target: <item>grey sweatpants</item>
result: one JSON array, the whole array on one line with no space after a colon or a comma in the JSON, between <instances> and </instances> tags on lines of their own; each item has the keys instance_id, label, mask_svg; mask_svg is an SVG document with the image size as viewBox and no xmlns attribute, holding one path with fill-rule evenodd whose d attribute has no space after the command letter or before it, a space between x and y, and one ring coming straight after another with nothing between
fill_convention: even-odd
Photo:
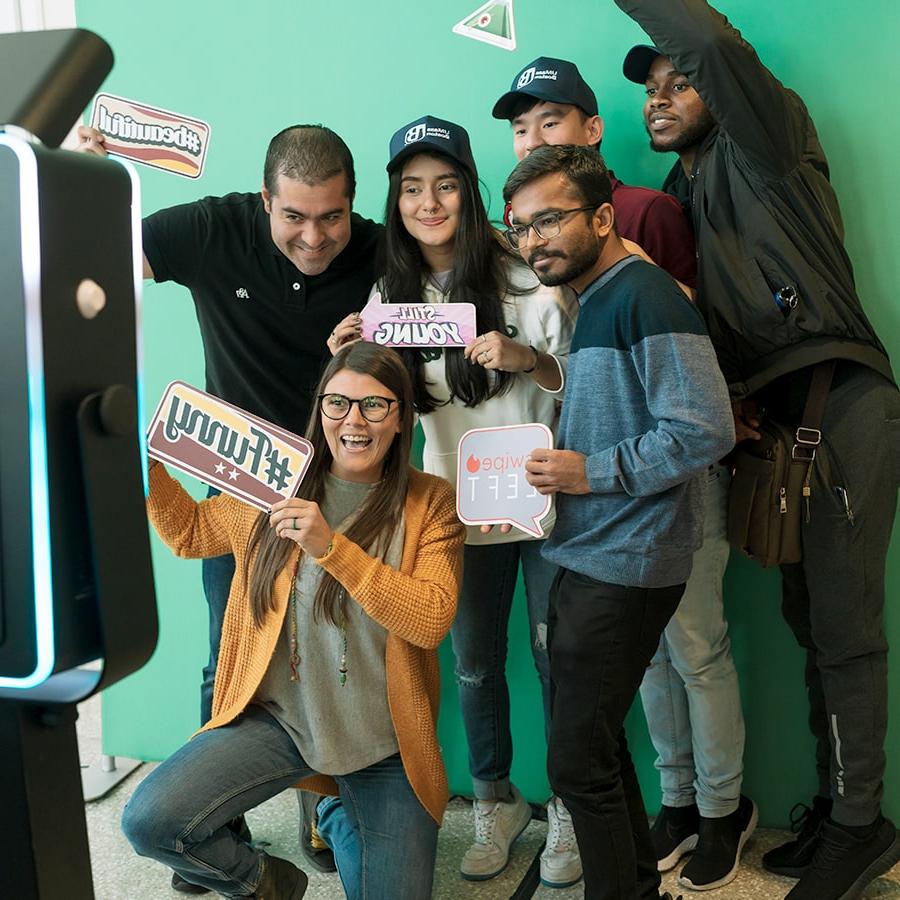
<instances>
[{"instance_id":1,"label":"grey sweatpants","mask_svg":"<svg viewBox=\"0 0 900 900\"><path fill-rule=\"evenodd\" d=\"M803 562L783 567L783 615L806 654L806 680L810 706L810 726L817 743L816 761L820 795L834 799L832 817L839 823L854 826L868 825L879 814L885 765L888 691L887 643L883 627L885 561L895 515L900 471L900 392L872 369L858 367L830 392L822 427L823 439L814 468L808 523L803 523Z\"/></svg>"}]
</instances>

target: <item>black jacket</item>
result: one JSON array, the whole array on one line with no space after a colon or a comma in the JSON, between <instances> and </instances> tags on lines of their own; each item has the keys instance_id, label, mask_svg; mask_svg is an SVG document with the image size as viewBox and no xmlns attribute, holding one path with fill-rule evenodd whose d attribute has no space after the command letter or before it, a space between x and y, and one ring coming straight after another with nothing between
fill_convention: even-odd
<instances>
[{"instance_id":1,"label":"black jacket","mask_svg":"<svg viewBox=\"0 0 900 900\"><path fill-rule=\"evenodd\" d=\"M775 78L728 20L702 0L614 0L621 9L638 22L698 92L719 125L706 138L697 155L692 179L686 176L679 160L668 176L663 188L679 198L693 219L698 251L698 301L733 396L751 394L777 377L829 358L845 358L867 365L893 381L889 358L864 312L855 289L852 266L844 247L841 214L815 127L802 100ZM775 300L776 291L793 287L800 302L785 314Z\"/></svg>"}]
</instances>

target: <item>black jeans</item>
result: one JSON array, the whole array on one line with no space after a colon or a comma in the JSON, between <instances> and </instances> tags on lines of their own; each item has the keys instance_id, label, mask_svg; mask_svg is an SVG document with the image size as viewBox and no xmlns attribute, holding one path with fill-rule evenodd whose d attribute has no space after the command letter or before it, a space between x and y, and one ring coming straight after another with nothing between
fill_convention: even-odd
<instances>
[{"instance_id":1,"label":"black jeans","mask_svg":"<svg viewBox=\"0 0 900 900\"><path fill-rule=\"evenodd\" d=\"M895 515L900 469L900 392L873 370L856 366L830 392L822 425L823 439L813 470L808 522L803 525L802 535L804 559L801 563L783 567L783 614L806 655L806 682L810 706L810 727L817 742L816 761L820 795L834 799L832 817L839 823L854 826L868 825L879 814L885 762L888 698L887 643L883 628L885 561Z\"/></svg>"},{"instance_id":2,"label":"black jeans","mask_svg":"<svg viewBox=\"0 0 900 900\"><path fill-rule=\"evenodd\" d=\"M561 569L551 592L549 627L552 709L548 770L551 786L571 813L583 865L586 900L647 900L658 897L660 879L640 789L622 725L662 634L684 591L684 584L654 589L620 586L594 580L571 570Z\"/></svg>"}]
</instances>

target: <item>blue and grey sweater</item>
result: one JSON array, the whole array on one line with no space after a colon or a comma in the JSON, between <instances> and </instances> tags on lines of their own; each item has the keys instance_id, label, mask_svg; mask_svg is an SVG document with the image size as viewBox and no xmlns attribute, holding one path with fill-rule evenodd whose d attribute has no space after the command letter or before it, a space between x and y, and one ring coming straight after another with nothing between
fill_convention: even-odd
<instances>
[{"instance_id":1,"label":"blue and grey sweater","mask_svg":"<svg viewBox=\"0 0 900 900\"><path fill-rule=\"evenodd\" d=\"M557 521L543 554L559 565L598 580L627 586L664 587L685 582L690 573L693 553L702 543L702 484L697 476L732 449L735 437L728 391L700 314L664 271L632 255L613 265L580 295L581 309L572 342L557 447L585 454L590 495L557 494Z\"/></svg>"}]
</instances>

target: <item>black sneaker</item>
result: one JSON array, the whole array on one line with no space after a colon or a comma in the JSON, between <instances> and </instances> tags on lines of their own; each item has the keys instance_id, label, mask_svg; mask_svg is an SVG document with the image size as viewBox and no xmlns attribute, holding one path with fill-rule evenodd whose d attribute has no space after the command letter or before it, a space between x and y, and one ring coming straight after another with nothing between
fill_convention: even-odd
<instances>
[{"instance_id":1,"label":"black sneaker","mask_svg":"<svg viewBox=\"0 0 900 900\"><path fill-rule=\"evenodd\" d=\"M787 896L785 900L854 900L861 896L866 886L900 860L900 835L889 820L880 817L868 838L858 838L827 819L822 825L820 838L811 863Z\"/></svg>"},{"instance_id":2,"label":"black sneaker","mask_svg":"<svg viewBox=\"0 0 900 900\"><path fill-rule=\"evenodd\" d=\"M756 828L758 817L756 804L742 794L737 811L727 816L718 818L700 817L699 836L696 850L681 872L679 882L682 886L695 890L713 890L731 882L737 874L742 850L746 842Z\"/></svg>"},{"instance_id":3,"label":"black sneaker","mask_svg":"<svg viewBox=\"0 0 900 900\"><path fill-rule=\"evenodd\" d=\"M684 807L671 807L663 805L650 830L650 836L656 856L658 871L665 872L674 868L682 857L694 850L698 842L700 817L696 804Z\"/></svg>"},{"instance_id":4,"label":"black sneaker","mask_svg":"<svg viewBox=\"0 0 900 900\"><path fill-rule=\"evenodd\" d=\"M172 889L178 892L186 894L203 894L210 893L211 889L196 885L182 878L178 873L173 871L172 873L171 884Z\"/></svg>"},{"instance_id":5,"label":"black sneaker","mask_svg":"<svg viewBox=\"0 0 900 900\"><path fill-rule=\"evenodd\" d=\"M800 878L812 860L819 838L822 825L831 813L832 799L814 796L812 809L801 803L795 805L790 814L792 832L798 835L796 839L766 852L762 857L763 868L774 874L789 877Z\"/></svg>"}]
</instances>

